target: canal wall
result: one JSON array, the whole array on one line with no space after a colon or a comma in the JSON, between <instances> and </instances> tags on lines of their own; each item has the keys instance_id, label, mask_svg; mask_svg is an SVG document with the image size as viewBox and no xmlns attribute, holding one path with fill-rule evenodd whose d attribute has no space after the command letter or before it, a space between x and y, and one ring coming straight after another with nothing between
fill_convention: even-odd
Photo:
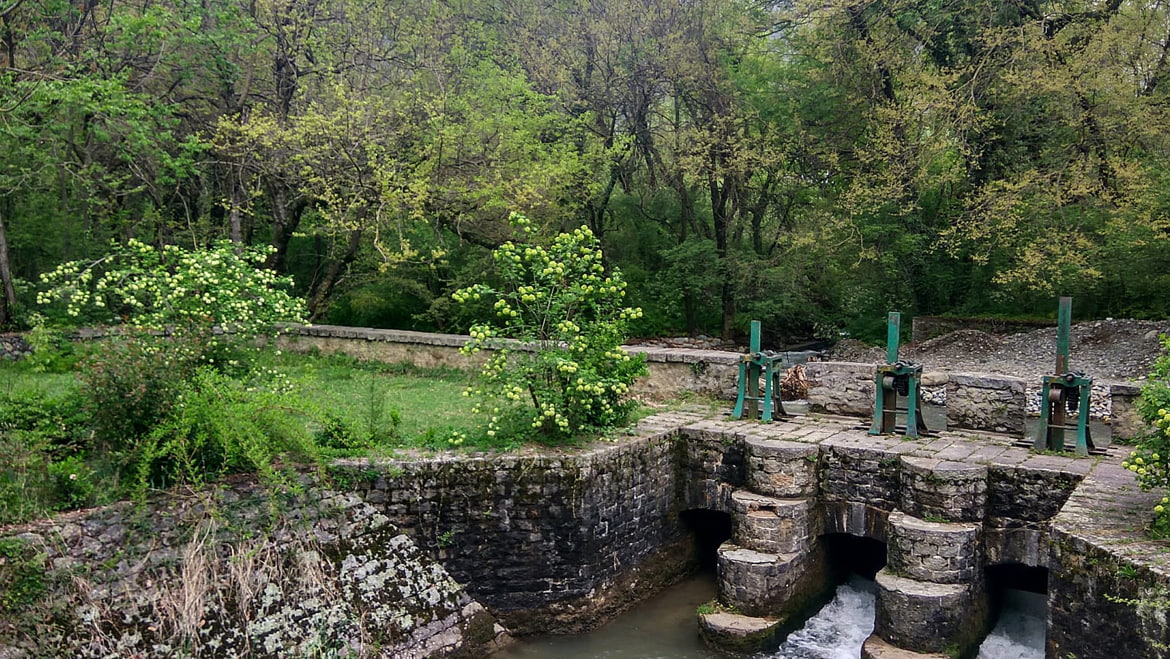
<instances>
[{"instance_id":1,"label":"canal wall","mask_svg":"<svg viewBox=\"0 0 1170 659\"><path fill-rule=\"evenodd\" d=\"M848 419L812 417L769 424L704 418L692 413L666 413L646 419L627 435L579 449L497 455L441 455L415 459L340 461L327 473L328 490L310 488L301 498L273 499L251 486L230 486L205 496L186 494L67 515L0 533L0 578L6 615L0 617L0 656L170 656L176 639L213 653L281 656L331 644L359 656L483 656L512 634L565 633L589 629L694 567L698 542L683 520L685 510L704 509L728 514L732 535L717 554L722 623L703 622L706 637L725 645L729 629L753 629L753 642L766 643L773 625L795 625L833 586L824 539L832 533L862 536L885 543L885 567L878 575L878 615L872 647L927 653L958 652L978 641L994 614L986 576L991 566L1018 565L1048 569L1048 658L1161 657L1170 638L1167 621L1170 563L1162 543L1143 536L1159 493L1140 493L1116 456L1085 458L1031 453L1004 436L963 431L918 439L868 435ZM764 627L740 624L746 615L769 621Z\"/></svg>"}]
</instances>

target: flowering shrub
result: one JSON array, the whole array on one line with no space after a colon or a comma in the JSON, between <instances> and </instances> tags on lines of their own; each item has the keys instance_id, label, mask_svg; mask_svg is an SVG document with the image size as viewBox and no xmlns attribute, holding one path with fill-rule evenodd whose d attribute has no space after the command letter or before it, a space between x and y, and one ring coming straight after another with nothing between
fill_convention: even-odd
<instances>
[{"instance_id":1,"label":"flowering shrub","mask_svg":"<svg viewBox=\"0 0 1170 659\"><path fill-rule=\"evenodd\" d=\"M189 251L169 244L160 250L133 239L93 262L68 262L42 277L43 289L36 300L44 308L37 325L45 332L88 324L118 323L123 330L86 347L90 354L80 364L79 374L93 431L86 456L131 476L139 493L148 485L204 482L210 476L248 470L272 479L277 473L273 462L279 454L312 454L312 442L298 413L305 407L289 400L284 375L257 367L257 335L274 332L274 323L303 321L304 303L285 292L292 282L258 266L271 250L220 242L205 250Z\"/></svg>"},{"instance_id":2,"label":"flowering shrub","mask_svg":"<svg viewBox=\"0 0 1170 659\"><path fill-rule=\"evenodd\" d=\"M611 427L624 420L632 405L628 395L633 381L645 372L644 358L627 355L620 347L628 332L628 322L641 316L641 309L623 306L627 287L619 271L606 272L597 238L584 226L572 232L559 234L550 246L508 242L492 252L500 287L480 283L453 293L454 301L486 310L490 318L470 328L471 339L462 349L465 354L476 354L486 347L493 351L481 369L479 383L468 388L464 395L481 397L476 409L488 415L487 435L494 438L510 420L521 428L554 436L566 436L582 430ZM513 214L513 225L526 232L529 221L523 215Z\"/></svg>"},{"instance_id":3,"label":"flowering shrub","mask_svg":"<svg viewBox=\"0 0 1170 659\"><path fill-rule=\"evenodd\" d=\"M1136 474L1139 485L1144 489L1170 487L1170 337L1163 335L1161 339L1163 348L1139 400L1138 409L1144 419L1152 426L1152 430L1140 439L1123 466ZM1170 496L1164 496L1154 509L1156 515L1152 529L1155 535L1165 537L1170 535Z\"/></svg>"},{"instance_id":4,"label":"flowering shrub","mask_svg":"<svg viewBox=\"0 0 1170 659\"><path fill-rule=\"evenodd\" d=\"M83 324L122 324L130 328L156 331L215 326L243 335L253 335L270 331L275 322L301 322L306 314L303 301L286 293L292 281L260 266L272 250L268 247L247 247L223 241L203 250L189 251L173 245L166 245L160 250L136 240L130 240L124 245L114 244L109 255L91 262L75 261L65 263L41 277L44 288L37 295L38 304L46 309L45 320L57 325L76 326Z\"/></svg>"}]
</instances>

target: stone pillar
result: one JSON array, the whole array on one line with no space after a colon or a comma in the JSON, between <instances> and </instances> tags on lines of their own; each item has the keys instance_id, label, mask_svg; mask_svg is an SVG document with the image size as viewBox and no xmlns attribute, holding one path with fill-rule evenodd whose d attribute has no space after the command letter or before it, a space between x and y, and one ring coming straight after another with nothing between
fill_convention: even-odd
<instances>
[{"instance_id":1,"label":"stone pillar","mask_svg":"<svg viewBox=\"0 0 1170 659\"><path fill-rule=\"evenodd\" d=\"M720 601L745 615L771 618L783 621L800 618L813 605L823 603L825 591L833 586L828 579L823 552L816 548L812 552L783 554L766 553L725 542L719 549L717 570Z\"/></svg>"},{"instance_id":2,"label":"stone pillar","mask_svg":"<svg viewBox=\"0 0 1170 659\"><path fill-rule=\"evenodd\" d=\"M984 465L963 463L935 459L901 456L902 483L899 492L899 508L908 514L924 519L955 522L982 522L986 513L988 468Z\"/></svg>"},{"instance_id":3,"label":"stone pillar","mask_svg":"<svg viewBox=\"0 0 1170 659\"><path fill-rule=\"evenodd\" d=\"M733 529L732 542L737 545L772 554L803 554L810 551L819 531L815 524L818 518L813 512L813 501L806 499L776 499L740 490L732 494L732 523Z\"/></svg>"},{"instance_id":4,"label":"stone pillar","mask_svg":"<svg viewBox=\"0 0 1170 659\"><path fill-rule=\"evenodd\" d=\"M1129 384L1118 383L1110 385L1111 411L1110 421L1111 427L1111 435L1114 441L1121 439L1130 439L1138 436L1147 430L1149 426L1138 414L1135 403L1140 393L1140 386Z\"/></svg>"},{"instance_id":5,"label":"stone pillar","mask_svg":"<svg viewBox=\"0 0 1170 659\"><path fill-rule=\"evenodd\" d=\"M956 373L951 373L946 386L947 428L965 428L1023 435L1025 431L1026 399L1025 394L1025 379L995 375Z\"/></svg>"},{"instance_id":6,"label":"stone pillar","mask_svg":"<svg viewBox=\"0 0 1170 659\"><path fill-rule=\"evenodd\" d=\"M896 510L888 518L888 565L877 575L878 595L875 634L892 646L918 653L957 652L962 655L976 647L990 626L990 608L983 582L981 546L981 524L972 522L962 523L929 522Z\"/></svg>"},{"instance_id":7,"label":"stone pillar","mask_svg":"<svg viewBox=\"0 0 1170 659\"><path fill-rule=\"evenodd\" d=\"M981 541L981 525L974 523L941 523L925 521L896 510L888 519L887 570L892 573L919 580L945 584L963 584L982 580Z\"/></svg>"}]
</instances>

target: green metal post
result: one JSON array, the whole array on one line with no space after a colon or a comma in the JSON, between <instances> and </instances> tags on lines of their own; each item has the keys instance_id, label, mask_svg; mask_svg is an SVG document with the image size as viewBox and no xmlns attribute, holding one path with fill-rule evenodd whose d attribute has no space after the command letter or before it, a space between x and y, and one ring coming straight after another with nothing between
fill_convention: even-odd
<instances>
[{"instance_id":1,"label":"green metal post","mask_svg":"<svg viewBox=\"0 0 1170 659\"><path fill-rule=\"evenodd\" d=\"M1057 337L1057 351L1055 375L1060 375L1072 370L1069 363L1070 343L1071 311L1072 297L1060 297L1059 302Z\"/></svg>"},{"instance_id":2,"label":"green metal post","mask_svg":"<svg viewBox=\"0 0 1170 659\"><path fill-rule=\"evenodd\" d=\"M898 361L898 357L900 338L900 312L889 312L888 316L887 331L887 364L893 364Z\"/></svg>"}]
</instances>

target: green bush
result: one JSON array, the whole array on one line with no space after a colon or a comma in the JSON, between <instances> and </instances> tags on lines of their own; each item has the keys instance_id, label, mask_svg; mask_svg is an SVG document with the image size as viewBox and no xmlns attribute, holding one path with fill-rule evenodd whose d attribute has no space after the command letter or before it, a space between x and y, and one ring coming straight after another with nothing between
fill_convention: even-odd
<instances>
[{"instance_id":1,"label":"green bush","mask_svg":"<svg viewBox=\"0 0 1170 659\"><path fill-rule=\"evenodd\" d=\"M139 333L131 335L116 336L105 339L81 365L79 372L88 413L94 430L95 448L116 453L133 444L168 416L185 382L207 358L207 337L202 335L167 337Z\"/></svg>"},{"instance_id":2,"label":"green bush","mask_svg":"<svg viewBox=\"0 0 1170 659\"><path fill-rule=\"evenodd\" d=\"M1162 335L1162 352L1142 390L1138 403L1138 411L1153 429L1138 439L1134 449L1123 465L1135 474L1140 486L1145 489L1170 487L1170 336ZM1154 509L1155 517L1151 530L1157 537L1170 537L1170 496L1164 496Z\"/></svg>"},{"instance_id":3,"label":"green bush","mask_svg":"<svg viewBox=\"0 0 1170 659\"><path fill-rule=\"evenodd\" d=\"M547 437L566 437L582 431L609 428L623 421L633 405L628 396L633 381L645 372L644 358L627 355L620 347L628 333L628 323L642 315L639 309L623 306L627 287L619 271L606 272L598 242L587 227L558 235L548 248L533 244L507 242L492 253L500 285L477 284L454 293L455 301L487 311L488 319L470 328L471 339L462 350L471 356L486 348L493 350L480 372L480 381L465 393L481 399L476 409L488 417L487 437L535 430ZM527 218L513 214L513 223L522 231L528 226ZM521 346L500 339L516 340Z\"/></svg>"},{"instance_id":4,"label":"green bush","mask_svg":"<svg viewBox=\"0 0 1170 659\"><path fill-rule=\"evenodd\" d=\"M292 483L282 468L292 468L291 462L313 463L318 460L318 450L308 430L303 406L285 390L242 381L208 367L201 367L180 385L169 412L142 440L133 453L136 477L135 489L140 493L151 487L169 486L177 483L199 485L231 473L257 473L269 484Z\"/></svg>"}]
</instances>

